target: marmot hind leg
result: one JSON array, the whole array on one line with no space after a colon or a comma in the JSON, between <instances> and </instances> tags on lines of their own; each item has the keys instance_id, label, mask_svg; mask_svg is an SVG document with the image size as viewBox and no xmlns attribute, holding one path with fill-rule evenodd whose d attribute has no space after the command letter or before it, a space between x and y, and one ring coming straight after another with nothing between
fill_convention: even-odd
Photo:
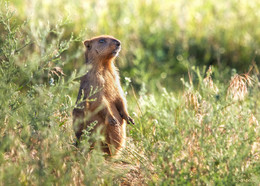
<instances>
[{"instance_id":1,"label":"marmot hind leg","mask_svg":"<svg viewBox=\"0 0 260 186\"><path fill-rule=\"evenodd\" d=\"M122 123L118 126L112 126L108 125L107 128L107 138L106 140L108 145L109 151L109 155L113 156L119 154L121 149L125 146L126 136L126 124L123 120Z\"/></svg>"},{"instance_id":2,"label":"marmot hind leg","mask_svg":"<svg viewBox=\"0 0 260 186\"><path fill-rule=\"evenodd\" d=\"M82 130L84 129L84 116L85 118L84 107L83 109L75 108L73 110L73 125L76 136L78 140L79 140L82 134Z\"/></svg>"}]
</instances>

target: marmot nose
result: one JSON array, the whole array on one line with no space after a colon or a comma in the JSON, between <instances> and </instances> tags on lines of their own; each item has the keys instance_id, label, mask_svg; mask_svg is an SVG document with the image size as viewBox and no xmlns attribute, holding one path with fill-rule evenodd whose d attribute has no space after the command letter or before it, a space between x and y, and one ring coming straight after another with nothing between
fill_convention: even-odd
<instances>
[{"instance_id":1,"label":"marmot nose","mask_svg":"<svg viewBox=\"0 0 260 186\"><path fill-rule=\"evenodd\" d=\"M121 42L115 39L113 39L113 44L114 42L116 46L120 46L121 44Z\"/></svg>"}]
</instances>

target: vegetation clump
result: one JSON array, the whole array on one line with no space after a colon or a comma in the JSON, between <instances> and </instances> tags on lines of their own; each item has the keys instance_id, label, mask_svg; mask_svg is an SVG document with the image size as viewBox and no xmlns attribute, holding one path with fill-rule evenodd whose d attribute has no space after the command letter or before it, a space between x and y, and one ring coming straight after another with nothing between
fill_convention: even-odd
<instances>
[{"instance_id":1,"label":"vegetation clump","mask_svg":"<svg viewBox=\"0 0 260 186\"><path fill-rule=\"evenodd\" d=\"M17 0L10 3L0 2L0 163L0 185L109 185L120 184L147 185L210 184L233 185L237 184L256 185L260 184L260 134L259 53L259 14L257 14L260 5L258 1L221 1L217 3L211 0L204 4L197 0L192 1L188 4L183 1L111 1L82 1L76 3L72 1L35 1L27 3ZM97 133L91 136L92 125L83 131L81 146L75 147L76 138L72 127L72 111L75 107L80 77L88 71L83 65L83 46L81 42L89 36L98 35L108 33L119 38L122 43L122 51L116 63L120 70L122 87L127 94L129 113L135 121L135 125L129 125L127 132L126 148L121 152L121 156L113 159L106 158L98 146L90 150L90 141L105 139ZM67 12L68 6L71 11L69 16L65 15L61 16L61 12Z\"/></svg>"}]
</instances>

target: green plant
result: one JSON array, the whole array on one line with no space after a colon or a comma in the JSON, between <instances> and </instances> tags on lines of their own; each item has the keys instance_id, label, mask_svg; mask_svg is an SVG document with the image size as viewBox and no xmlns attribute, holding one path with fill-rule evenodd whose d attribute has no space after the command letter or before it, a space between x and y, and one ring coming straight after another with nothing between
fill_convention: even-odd
<instances>
[{"instance_id":1,"label":"green plant","mask_svg":"<svg viewBox=\"0 0 260 186\"><path fill-rule=\"evenodd\" d=\"M250 10L257 10L259 5L258 1L243 2L239 5L234 1L216 3L212 1L202 4L196 0L188 4L183 1L165 1L159 5L157 1L108 1L104 4L98 1L79 1L83 4L72 1L32 1L32 19L27 19L28 4L16 0L8 4L0 3L0 100L0 185L84 185L145 184L155 185L184 184L190 185L205 184L221 184L225 185L244 184L258 185L260 181L260 171L259 153L260 146L259 70L257 64L259 56L255 56L253 65L249 73L241 75L240 71L246 71L259 44L257 36L259 32L257 14ZM137 125L127 125L127 144L120 157L109 159L97 148L90 150L89 140L102 139L99 133L91 136L87 128L79 147L74 146L75 136L73 129L71 112L75 105L79 77L85 73L87 69L83 67L83 48L80 43L83 39L83 34L90 36L105 33L118 36L122 40L123 49L117 62L128 99L129 110ZM216 64L206 71L205 65L211 57L223 61L223 67L232 62L239 70L222 69L221 65ZM69 16L59 17L59 13L67 11L66 7L74 7L76 11ZM241 16L245 18L240 30L236 30ZM226 29L225 15L230 17L230 23ZM247 36L247 31L251 39L240 39ZM227 4L230 11L223 11ZM181 75L187 71L187 75ZM79 12L80 16L74 13Z\"/></svg>"}]
</instances>

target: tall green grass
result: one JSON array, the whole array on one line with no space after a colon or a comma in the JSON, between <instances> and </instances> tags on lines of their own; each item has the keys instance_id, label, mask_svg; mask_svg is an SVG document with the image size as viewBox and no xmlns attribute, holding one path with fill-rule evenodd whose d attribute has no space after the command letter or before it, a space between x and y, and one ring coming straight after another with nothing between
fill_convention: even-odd
<instances>
[{"instance_id":1,"label":"tall green grass","mask_svg":"<svg viewBox=\"0 0 260 186\"><path fill-rule=\"evenodd\" d=\"M186 184L232 185L236 184L257 185L260 181L260 145L259 108L260 100L258 75L259 71L257 54L249 74L239 76L236 71L220 70L222 66L235 61L232 57L237 57L238 72L247 72L253 58L253 53L259 48L259 39L253 35L259 33L257 13L251 11L260 5L256 0L253 4L244 1L238 4L234 1L216 4L212 1L205 2L193 1L189 4L182 1L167 1L159 5L157 1L107 1L103 4L99 1L77 2L59 1L34 1L29 4L14 0L8 5L1 1L0 25L0 185L7 185L81 185L149 184L153 185ZM120 157L112 159L106 158L98 148L90 151L88 140L92 138L101 138L98 134L90 137L86 131L81 147L76 148L71 116L79 85L79 77L87 71L83 66L83 54L82 39L106 32L117 37L123 42L123 50L117 62L120 69L124 89L127 93L130 114L135 118L136 126L127 126L127 144ZM220 56L221 65L216 64L206 74L202 66L192 66L206 64L213 55ZM240 15L248 15L242 23L246 25L238 29ZM211 51L210 47L219 46L221 42L226 51L218 49ZM247 32L253 40L245 40L241 38ZM225 15L230 15L230 24L226 24ZM196 29L198 20L201 20L200 31ZM236 37L241 39L244 47L237 43ZM175 83L180 85L176 91L172 92ZM70 13L68 18L62 12ZM212 14L217 10L223 13ZM210 24L214 29L206 27ZM226 54L231 58L223 58ZM192 18L197 15L196 21ZM229 11L225 11L227 6Z\"/></svg>"},{"instance_id":2,"label":"tall green grass","mask_svg":"<svg viewBox=\"0 0 260 186\"><path fill-rule=\"evenodd\" d=\"M183 94L178 96L165 90L162 92L160 97L156 97L152 94L143 93L138 101L140 106L138 126L130 131L131 136L137 141L136 144L143 153L149 163L150 167L154 172L152 183L158 183L167 185L172 184L208 184L212 185L219 184L223 185L242 184L259 184L259 126L259 87L255 86L249 88L250 78L242 82L232 80L229 86L222 83L218 84L212 80L210 75L203 79L199 71L196 69L190 74L198 77L198 83L195 87L192 82L184 82L184 90ZM247 94L242 94L240 90L243 84L246 88ZM239 91L231 84L239 84Z\"/></svg>"},{"instance_id":3,"label":"tall green grass","mask_svg":"<svg viewBox=\"0 0 260 186\"><path fill-rule=\"evenodd\" d=\"M253 61L259 62L260 34L260 20L259 13L260 5L259 1L255 0L250 1L244 0L238 2L235 0L228 1L222 0L217 3L212 0L203 1L199 0L186 1L168 0L160 2L155 0L139 1L138 0L130 1L125 0L121 1L110 0L102 1L91 0L85 1L56 0L55 2L51 1L32 1L13 0L10 2L11 8L15 10L15 16L19 21L30 20L30 27L35 35L39 29L43 30L49 27L52 29L61 23L62 27L63 38L69 39L72 32L76 36L82 36L82 40L90 38L97 35L104 34L112 35L121 40L123 45L118 65L121 70L121 74L125 77L135 77L132 81L136 87L140 87L143 82L150 83L149 89L154 90L163 87L174 90L180 86L179 82L171 83L177 78L181 78L188 70L192 66L206 66L213 65L219 68L227 74L230 68L235 68L241 73L245 73ZM64 65L64 72L71 73L71 69L80 68L84 62L79 52L83 50L80 42L73 43L67 52L72 56L76 56L70 62Z\"/></svg>"}]
</instances>

